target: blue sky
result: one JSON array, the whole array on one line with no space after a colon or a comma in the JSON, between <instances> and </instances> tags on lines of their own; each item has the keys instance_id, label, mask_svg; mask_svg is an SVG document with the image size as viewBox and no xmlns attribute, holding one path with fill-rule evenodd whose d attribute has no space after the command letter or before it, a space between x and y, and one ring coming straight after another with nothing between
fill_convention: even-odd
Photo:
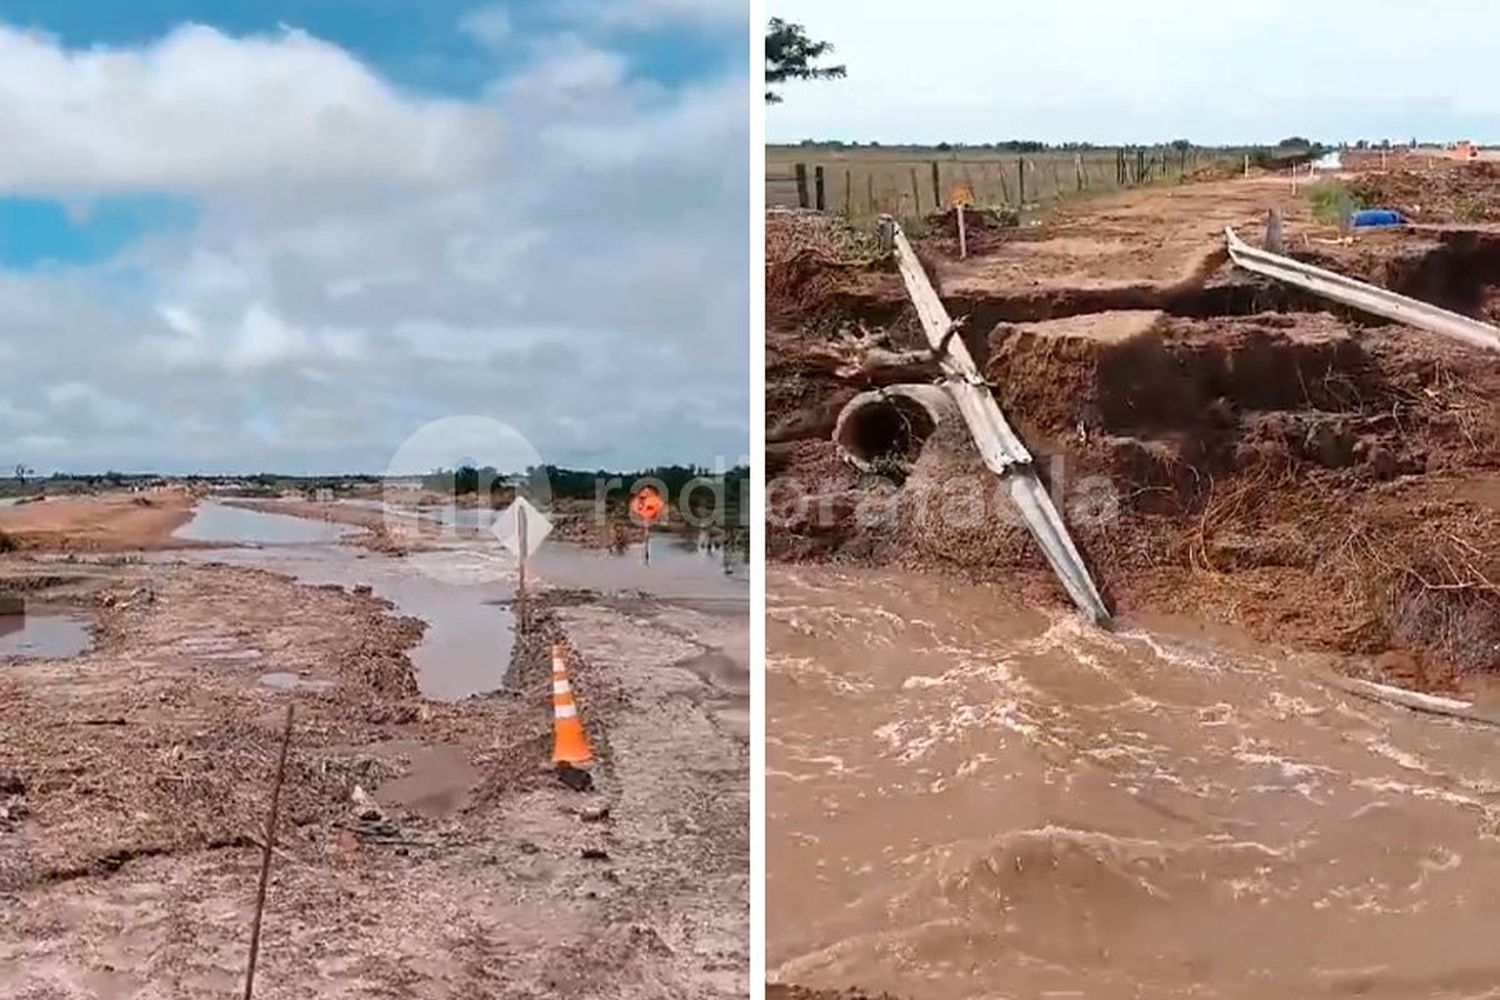
<instances>
[{"instance_id":1,"label":"blue sky","mask_svg":"<svg viewBox=\"0 0 1500 1000\"><path fill-rule=\"evenodd\" d=\"M490 6L504 8L515 50L494 52L462 27L465 17L484 10L487 5L469 0L132 0L128 3L102 3L97 0L8 0L0 4L0 21L53 34L70 47L145 45L183 22L209 23L231 34L264 33L288 24L333 41L375 66L392 81L415 89L473 96L510 59L515 60L526 40L546 37L559 26L558 0L523 0ZM744 39L725 33L708 34L669 23L644 23L631 31L627 53L634 72L669 84L721 73L726 63L744 59Z\"/></svg>"},{"instance_id":2,"label":"blue sky","mask_svg":"<svg viewBox=\"0 0 1500 1000\"><path fill-rule=\"evenodd\" d=\"M1256 0L1252 3L1215 3L1202 0L1059 0L1053 3L997 3L992 0L942 0L917 7L902 0L773 0L767 12L806 26L813 37L833 42L849 73L845 80L791 84L784 103L767 109L767 138L775 143L817 138L895 143L984 142L1013 138L1139 144L1183 138L1214 144L1273 142L1293 134L1334 142L1363 138L1500 141L1500 92L1493 86L1494 40L1500 36L1500 6L1486 0L1437 0L1413 5L1384 0ZM912 41L919 20L923 44Z\"/></svg>"},{"instance_id":3,"label":"blue sky","mask_svg":"<svg viewBox=\"0 0 1500 1000\"><path fill-rule=\"evenodd\" d=\"M748 448L747 17L728 0L571 0L455 3L384 0L150 0L129 4L28 0L0 3L0 116L12 131L0 181L0 439L29 467L226 471L376 471L424 423L464 413L513 424L549 463L593 467L741 458Z\"/></svg>"}]
</instances>

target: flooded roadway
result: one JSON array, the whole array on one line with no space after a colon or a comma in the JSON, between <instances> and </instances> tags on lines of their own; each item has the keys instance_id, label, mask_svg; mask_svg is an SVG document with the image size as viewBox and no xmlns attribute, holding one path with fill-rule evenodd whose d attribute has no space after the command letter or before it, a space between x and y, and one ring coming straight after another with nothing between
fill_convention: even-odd
<instances>
[{"instance_id":1,"label":"flooded roadway","mask_svg":"<svg viewBox=\"0 0 1500 1000\"><path fill-rule=\"evenodd\" d=\"M1312 663L1219 637L1214 643L1125 628L1114 634L1091 630L1070 614L1051 616L1013 606L996 591L884 571L772 566L768 572L767 780L768 964L770 980L831 989L857 986L921 1000L991 997L1500 997L1500 961L1493 930L1500 915L1500 730L1364 702L1322 684Z\"/></svg>"},{"instance_id":2,"label":"flooded roadway","mask_svg":"<svg viewBox=\"0 0 1500 1000\"><path fill-rule=\"evenodd\" d=\"M308 585L368 586L401 614L421 618L429 626L411 656L421 693L436 700L452 701L494 690L502 686L516 635L510 603L515 597L515 560L492 536L475 532L454 533L440 539L433 549L398 558L339 544L353 529L340 525L204 501L176 537L237 546L173 551L152 558L256 567L284 574ZM653 541L651 562L644 565L638 546L618 555L559 542L546 541L527 570L535 586L641 592L668 601L717 604L744 616L749 587L742 563L726 575L719 554L704 551L690 541Z\"/></svg>"}]
</instances>

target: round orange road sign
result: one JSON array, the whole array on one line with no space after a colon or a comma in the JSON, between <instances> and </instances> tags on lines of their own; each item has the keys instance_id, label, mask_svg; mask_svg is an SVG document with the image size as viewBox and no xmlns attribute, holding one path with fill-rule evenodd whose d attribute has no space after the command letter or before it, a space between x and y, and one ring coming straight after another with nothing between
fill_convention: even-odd
<instances>
[{"instance_id":1,"label":"round orange road sign","mask_svg":"<svg viewBox=\"0 0 1500 1000\"><path fill-rule=\"evenodd\" d=\"M633 515L642 521L649 524L657 519L665 508L665 503L658 492L652 487L646 486L631 499L630 509Z\"/></svg>"}]
</instances>

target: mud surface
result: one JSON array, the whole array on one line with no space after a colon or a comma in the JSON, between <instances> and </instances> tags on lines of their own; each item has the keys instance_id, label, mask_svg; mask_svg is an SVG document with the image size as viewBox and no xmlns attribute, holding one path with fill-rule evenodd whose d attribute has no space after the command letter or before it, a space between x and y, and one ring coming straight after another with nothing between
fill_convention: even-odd
<instances>
[{"instance_id":1,"label":"mud surface","mask_svg":"<svg viewBox=\"0 0 1500 1000\"><path fill-rule=\"evenodd\" d=\"M1253 240L1267 205L1280 206L1296 253L1475 315L1485 314L1490 279L1500 281L1500 245L1483 232L1421 230L1338 242L1281 183L1251 180L1187 186L1094 200L964 263L945 258L941 240L917 246L1002 407L1038 461L1107 597L1121 609L1184 612L1249 628L1261 637L1350 653L1391 655L1379 669L1397 682L1437 690L1461 690L1500 667L1500 541L1493 500L1500 477L1500 371L1487 353L1430 334L1329 309L1229 267L1222 257L1222 227L1231 224ZM1028 536L993 489L972 503L958 492L992 483L957 421L926 437L913 461L904 442L876 475L857 475L830 440L839 411L856 393L889 384L931 382L938 378L897 275L855 234L815 218L772 214L767 225L784 228L768 266L767 409L772 519L767 545L773 558L922 566L1016 585L1047 601L1053 589ZM968 519L943 514L960 500L981 513Z\"/></svg>"},{"instance_id":2,"label":"mud surface","mask_svg":"<svg viewBox=\"0 0 1500 1000\"><path fill-rule=\"evenodd\" d=\"M1500 972L1488 929L1500 914L1496 728L1435 719L1352 697L1327 683L1327 658L1292 655L1227 632L1159 618L1123 624L1114 635L1083 627L1075 615L1016 605L1003 590L890 571L772 567L768 580L768 965L771 980L833 990L849 986L926 999L1010 996L1487 996Z\"/></svg>"},{"instance_id":3,"label":"mud surface","mask_svg":"<svg viewBox=\"0 0 1500 1000\"><path fill-rule=\"evenodd\" d=\"M285 704L298 708L255 993L267 997L743 996L748 987L748 795L747 626L744 600L706 610L638 594L543 589L532 607L531 628L515 640L501 691L453 705L421 697L410 659L425 630L371 590L303 583L256 566L113 557L72 561L11 556L0 562L0 584L27 592L30 611L88 618L96 645L75 658L0 659L0 997L234 996L241 989L264 817ZM551 643L566 643L581 716L596 753L593 792L573 792L551 772ZM742 667L738 674L701 669L726 657ZM346 550L356 565L390 557ZM240 552L298 551L296 544Z\"/></svg>"},{"instance_id":4,"label":"mud surface","mask_svg":"<svg viewBox=\"0 0 1500 1000\"><path fill-rule=\"evenodd\" d=\"M913 231L917 250L1000 405L1025 441L1121 626L1115 633L1083 629L960 421L917 422L872 420L858 443L871 472L857 472L831 438L842 407L861 392L939 378L896 271L864 234L806 213L769 215L767 282L768 588L768 972L786 996L896 995L917 1000L990 996L1488 996L1498 971L1480 928L1492 922L1499 875L1491 727L1356 697L1358 678L1450 696L1478 718L1494 703L1500 653L1500 373L1493 355L1337 308L1232 269L1222 252L1225 225L1259 243L1267 208L1281 210L1290 253L1477 317L1494 316L1500 247L1485 226L1450 223L1347 238L1317 223L1283 178L1130 192L1071 205L1055 217L984 235L968 261L954 260L949 233Z\"/></svg>"},{"instance_id":5,"label":"mud surface","mask_svg":"<svg viewBox=\"0 0 1500 1000\"><path fill-rule=\"evenodd\" d=\"M171 535L190 519L195 497L186 489L172 488L139 492L118 491L83 497L49 497L0 507L0 532L20 549L75 551L111 551L151 549L171 544Z\"/></svg>"}]
</instances>

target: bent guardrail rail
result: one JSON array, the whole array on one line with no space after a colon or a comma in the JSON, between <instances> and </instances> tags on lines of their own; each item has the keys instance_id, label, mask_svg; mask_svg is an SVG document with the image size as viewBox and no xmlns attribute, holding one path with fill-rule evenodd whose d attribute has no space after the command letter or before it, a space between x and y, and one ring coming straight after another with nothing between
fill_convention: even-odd
<instances>
[{"instance_id":1,"label":"bent guardrail rail","mask_svg":"<svg viewBox=\"0 0 1500 1000\"><path fill-rule=\"evenodd\" d=\"M944 386L953 397L987 468L1008 481L1011 496L1048 562L1076 606L1096 624L1109 620L1109 613L1060 516L1037 475L1030 453L1009 425L984 380L902 230L893 219L882 219L895 249L899 270L928 340L945 375Z\"/></svg>"},{"instance_id":2,"label":"bent guardrail rail","mask_svg":"<svg viewBox=\"0 0 1500 1000\"><path fill-rule=\"evenodd\" d=\"M1310 264L1254 247L1240 239L1231 227L1226 227L1228 251L1233 263L1248 270L1280 280L1366 312L1457 339L1474 346L1500 351L1500 329L1463 315Z\"/></svg>"}]
</instances>

